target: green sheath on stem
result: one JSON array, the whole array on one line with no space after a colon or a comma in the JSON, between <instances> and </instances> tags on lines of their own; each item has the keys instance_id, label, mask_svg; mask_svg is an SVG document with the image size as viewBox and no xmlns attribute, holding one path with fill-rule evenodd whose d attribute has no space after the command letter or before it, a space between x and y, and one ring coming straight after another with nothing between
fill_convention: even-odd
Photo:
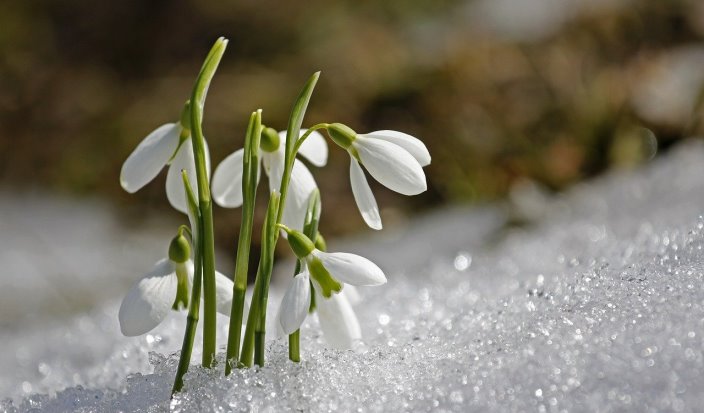
<instances>
[{"instance_id":1,"label":"green sheath on stem","mask_svg":"<svg viewBox=\"0 0 704 413\"><path fill-rule=\"evenodd\" d=\"M198 188L198 198L201 221L198 238L201 244L203 275L204 309L203 347L202 366L210 368L215 360L216 346L216 299L215 276L214 239L212 205L206 160L206 151L205 142L202 130L202 124L204 104L208 89L213 76L225 51L228 41L222 37L217 40L206 58L195 84L190 101L190 118L195 165Z\"/></svg>"},{"instance_id":2,"label":"green sheath on stem","mask_svg":"<svg viewBox=\"0 0 704 413\"><path fill-rule=\"evenodd\" d=\"M236 363L239 357L245 293L246 293L249 257L252 234L256 193L258 183L259 149L262 129L261 118L261 109L251 114L245 140L243 166L243 199L242 220L237 249L233 293L233 299L230 320L227 349L227 362L225 368L226 375L230 374L232 367L232 363Z\"/></svg>"}]
</instances>

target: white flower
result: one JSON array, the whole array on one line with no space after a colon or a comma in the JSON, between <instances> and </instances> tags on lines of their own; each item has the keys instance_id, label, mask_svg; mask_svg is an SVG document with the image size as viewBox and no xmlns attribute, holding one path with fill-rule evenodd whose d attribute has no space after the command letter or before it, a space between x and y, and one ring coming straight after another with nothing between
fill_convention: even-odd
<instances>
[{"instance_id":1,"label":"white flower","mask_svg":"<svg viewBox=\"0 0 704 413\"><path fill-rule=\"evenodd\" d=\"M308 313L311 298L314 293L316 297L316 307L321 329L326 340L332 347L340 349L350 349L354 342L361 339L361 326L351 305L359 299L356 291L352 285L345 285L342 291L338 294L333 294L329 298L325 298L310 288L310 275L306 270L294 277L280 305L278 316L279 325L283 333L290 334L300 328Z\"/></svg>"},{"instance_id":2,"label":"white flower","mask_svg":"<svg viewBox=\"0 0 704 413\"><path fill-rule=\"evenodd\" d=\"M135 336L147 333L161 323L171 309L183 307L184 301L187 302L190 294L194 273L194 265L190 259L182 263L178 263L166 258L157 262L152 270L135 283L130 289L121 304L118 316L122 333L126 336ZM229 317L232 300L233 282L221 273L216 272L216 293L217 311Z\"/></svg>"},{"instance_id":3,"label":"white flower","mask_svg":"<svg viewBox=\"0 0 704 413\"><path fill-rule=\"evenodd\" d=\"M240 149L227 157L218 165L213 176L212 187L213 200L220 206L233 208L241 206L243 202L242 183L244 149ZM303 163L295 159L291 173L291 177L282 220L287 226L298 229L302 229L309 198L311 193L318 187L311 173ZM265 171L269 177L269 185L270 191L279 190L284 168L286 137L286 132L278 132L278 142L269 143L269 146L262 144L262 150L265 146L272 151L261 150L261 160ZM328 153L327 143L320 133L313 131L303 143L300 148L299 153L314 165L320 167L326 165ZM262 140L267 138L266 134L262 133ZM300 135L305 133L305 128Z\"/></svg>"},{"instance_id":4,"label":"white flower","mask_svg":"<svg viewBox=\"0 0 704 413\"><path fill-rule=\"evenodd\" d=\"M350 180L355 200L365 222L373 229L380 230L382 225L378 207L360 164L361 163L377 181L393 191L406 195L416 195L424 192L427 188L426 178L422 168L430 164L431 157L425 145L418 139L410 135L398 131L382 130L364 134L357 134L345 125L333 124L327 129L331 137L336 143L348 151L351 157L350 174Z\"/></svg>"},{"instance_id":5,"label":"white flower","mask_svg":"<svg viewBox=\"0 0 704 413\"><path fill-rule=\"evenodd\" d=\"M181 122L164 124L156 129L143 139L123 164L120 177L121 186L129 193L133 193L140 189L155 178L165 165L170 165L167 176L166 183L167 198L173 207L183 213L187 212L185 193L181 176L181 170L185 169L189 176L194 193L198 193L194 156L190 133L186 137ZM210 160L208 147L206 142L206 171L210 174Z\"/></svg>"},{"instance_id":6,"label":"white flower","mask_svg":"<svg viewBox=\"0 0 704 413\"><path fill-rule=\"evenodd\" d=\"M278 316L284 334L290 334L297 330L305 319L309 309L312 295L311 282L315 289L321 326L332 346L348 348L353 341L360 338L359 324L346 295L342 295L344 284L360 286L374 286L383 284L387 281L384 273L377 265L365 258L354 254L344 253L328 253L316 249L310 240L298 231L284 228L288 235L288 241L296 255L305 263L304 270L294 277L282 300Z\"/></svg>"}]
</instances>

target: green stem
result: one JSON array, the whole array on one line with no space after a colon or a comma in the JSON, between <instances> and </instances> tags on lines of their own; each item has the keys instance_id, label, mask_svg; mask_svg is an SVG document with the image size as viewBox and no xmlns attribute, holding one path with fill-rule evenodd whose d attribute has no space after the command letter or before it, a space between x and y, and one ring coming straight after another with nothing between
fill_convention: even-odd
<instances>
[{"instance_id":1,"label":"green stem","mask_svg":"<svg viewBox=\"0 0 704 413\"><path fill-rule=\"evenodd\" d=\"M177 392L181 391L183 386L183 377L189 368L197 325L199 320L202 280L202 265L200 252L202 248L198 239L193 237L193 233L201 226L197 204L187 176L186 171L182 171L182 175L190 214L189 217L192 221L193 228L193 232L187 227L181 226L190 234L193 246L194 266L194 272L193 283L185 332L177 371L172 391L172 396Z\"/></svg>"},{"instance_id":2,"label":"green stem","mask_svg":"<svg viewBox=\"0 0 704 413\"><path fill-rule=\"evenodd\" d=\"M225 375L231 374L232 363L236 363L239 358L241 334L244 306L244 300L247 284L248 267L253 225L256 193L258 181L259 155L259 148L262 128L261 121L261 109L251 115L245 140L243 170L243 199L242 220L237 249L233 293L233 299L230 320L227 349L227 362L225 368Z\"/></svg>"},{"instance_id":3,"label":"green stem","mask_svg":"<svg viewBox=\"0 0 704 413\"><path fill-rule=\"evenodd\" d=\"M201 201L200 206L203 224L202 239L203 252L202 256L203 266L204 312L203 341L203 346L202 365L205 367L212 367L215 360L216 348L216 337L217 329L216 310L215 262L214 251L214 240L212 206L210 202L206 203Z\"/></svg>"},{"instance_id":4,"label":"green stem","mask_svg":"<svg viewBox=\"0 0 704 413\"><path fill-rule=\"evenodd\" d=\"M268 288L273 267L273 242L278 230L274 223L280 200L278 193L273 192L270 197L262 235L262 253L256 279L252 301L245 331L245 335L239 362L244 366L251 367L254 358L259 365L263 365L264 336L265 332L267 300L268 296Z\"/></svg>"},{"instance_id":5,"label":"green stem","mask_svg":"<svg viewBox=\"0 0 704 413\"><path fill-rule=\"evenodd\" d=\"M262 251L263 260L261 268L262 269L261 286L258 297L258 305L259 309L257 322L255 324L255 363L260 366L264 365L266 322L269 286L273 270L275 242L279 231L277 226L273 224L276 211L280 209L280 196L275 192L271 194L270 202L270 206L268 210L266 230Z\"/></svg>"},{"instance_id":6,"label":"green stem","mask_svg":"<svg viewBox=\"0 0 704 413\"><path fill-rule=\"evenodd\" d=\"M296 142L296 143L294 147L294 153L297 154L300 148L305 141L312 133L314 131L321 129L326 129L330 125L327 123L321 123L313 126L307 129L307 130Z\"/></svg>"},{"instance_id":7,"label":"green stem","mask_svg":"<svg viewBox=\"0 0 704 413\"><path fill-rule=\"evenodd\" d=\"M196 254L194 264L195 271L187 322L176 376L172 391L172 395L182 390L183 384L183 377L188 370L191 358L196 329L199 319L199 310L201 298L202 272L202 266L199 258Z\"/></svg>"},{"instance_id":8,"label":"green stem","mask_svg":"<svg viewBox=\"0 0 704 413\"><path fill-rule=\"evenodd\" d=\"M300 329L289 335L289 359L294 362L300 362Z\"/></svg>"},{"instance_id":9,"label":"green stem","mask_svg":"<svg viewBox=\"0 0 704 413\"><path fill-rule=\"evenodd\" d=\"M216 301L214 239L212 205L206 160L206 150L202 127L204 103L210 83L227 46L227 39L219 38L215 43L205 60L195 84L190 101L190 118L196 175L198 187L198 195L199 207L202 225L199 229L199 237L202 247L204 308L203 347L202 363L204 367L211 368L215 359L216 347Z\"/></svg>"},{"instance_id":10,"label":"green stem","mask_svg":"<svg viewBox=\"0 0 704 413\"><path fill-rule=\"evenodd\" d=\"M255 285L252 298L252 302L248 316L240 357L240 366L247 367L251 367L253 364L254 348L254 337L255 323L259 318L258 296L260 295L261 283L255 281ZM260 272L258 270L256 280L260 280Z\"/></svg>"},{"instance_id":11,"label":"green stem","mask_svg":"<svg viewBox=\"0 0 704 413\"><path fill-rule=\"evenodd\" d=\"M300 130L307 107L320 74L320 72L316 72L308 80L295 102L289 119L285 152L284 168L279 194L273 193L271 197L263 233L268 235L264 239L259 269L255 283L255 291L245 333L242 354L239 360L246 366L251 366L252 361L250 353L245 353L245 345L249 352L249 346L255 345L255 358L261 367L264 363L265 326L266 318L266 306L268 298L268 290L273 268L274 254L279 235L278 225L282 218L294 159L296 154L294 151L296 142L299 138ZM273 199L276 198L276 207L272 210ZM269 219L270 215L274 215L276 219ZM259 315L252 321L253 315ZM255 338L254 330L258 331Z\"/></svg>"}]
</instances>

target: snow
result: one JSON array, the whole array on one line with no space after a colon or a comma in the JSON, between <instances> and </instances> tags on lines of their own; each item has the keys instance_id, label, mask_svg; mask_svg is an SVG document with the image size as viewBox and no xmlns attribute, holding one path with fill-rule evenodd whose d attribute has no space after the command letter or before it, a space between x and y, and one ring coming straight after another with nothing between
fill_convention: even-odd
<instances>
[{"instance_id":1,"label":"snow","mask_svg":"<svg viewBox=\"0 0 704 413\"><path fill-rule=\"evenodd\" d=\"M352 351L327 350L314 317L307 320L302 332L302 364L290 363L284 340L271 340L268 345L268 365L261 369L238 370L227 379L220 368L207 370L193 366L186 378L186 391L169 399L184 322L182 314L174 314L150 334L136 338L121 338L115 317L122 291L114 291L114 297L79 315L46 317L43 326L34 322L31 329L15 325L0 336L0 397L0 411L177 411L635 411L696 411L704 402L704 218L704 144L692 141L671 150L639 170L615 171L554 198L544 197L543 213L529 226L507 226L507 217L516 215L504 205L445 209L417 219L404 230L331 243L331 249L360 253L377 262L387 273L388 285L360 290L364 302L356 307L365 339ZM281 276L270 302L276 306L286 279Z\"/></svg>"}]
</instances>

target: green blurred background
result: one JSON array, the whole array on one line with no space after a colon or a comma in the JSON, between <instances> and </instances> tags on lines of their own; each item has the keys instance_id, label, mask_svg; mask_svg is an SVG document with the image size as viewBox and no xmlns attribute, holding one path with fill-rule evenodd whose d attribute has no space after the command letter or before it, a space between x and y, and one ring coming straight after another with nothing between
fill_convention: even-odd
<instances>
[{"instance_id":1,"label":"green blurred background","mask_svg":"<svg viewBox=\"0 0 704 413\"><path fill-rule=\"evenodd\" d=\"M266 125L285 129L289 108L306 78L317 69L323 72L304 124L340 121L360 132L395 128L423 139L434 158L427 170L429 192L407 199L372 182L386 227L403 222L411 213L445 204L494 200L506 196L519 184L530 182L550 193L613 168L633 167L654 157L680 139L701 134L701 93L704 75L704 3L699 0L426 0L277 2L273 1L138 1L108 2L20 0L0 2L0 177L3 191L45 190L78 196L95 195L111 199L129 222L140 223L144 209L178 215L168 207L164 192L165 174L133 196L121 191L118 180L120 166L139 141L158 125L176 120L204 57L213 41L222 34L231 42L208 96L204 129L210 143L214 166L242 144L249 112L263 107ZM334 150L325 172L313 171L324 196L323 230L330 235L364 230L349 189L347 154ZM218 242L232 246L238 229L240 210L217 210Z\"/></svg>"}]
</instances>

